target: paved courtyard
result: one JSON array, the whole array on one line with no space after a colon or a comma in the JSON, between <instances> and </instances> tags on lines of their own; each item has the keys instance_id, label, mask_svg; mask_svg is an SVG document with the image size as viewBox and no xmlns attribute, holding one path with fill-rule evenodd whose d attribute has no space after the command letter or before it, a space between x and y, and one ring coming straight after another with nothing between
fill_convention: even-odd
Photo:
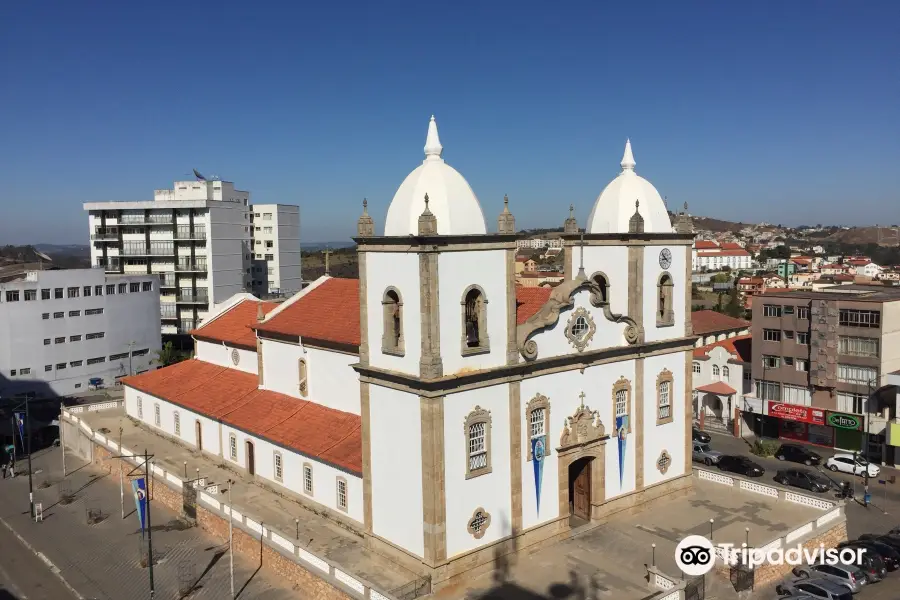
<instances>
[{"instance_id":1,"label":"paved courtyard","mask_svg":"<svg viewBox=\"0 0 900 600\"><path fill-rule=\"evenodd\" d=\"M499 573L487 574L473 580L465 587L446 591L441 597L492 600L524 600L542 598L607 598L615 600L638 600L651 595L646 579L646 565L653 563L652 544L656 544L655 559L658 567L670 575L680 574L674 559L675 546L683 538L694 533L709 537L712 518L714 540L742 544L750 527L750 546L762 545L821 515L821 511L789 502L775 500L695 478L695 491L689 496L681 497L633 515L618 518L565 541L528 555L510 559L510 564L499 564Z\"/></svg>"},{"instance_id":2,"label":"paved courtyard","mask_svg":"<svg viewBox=\"0 0 900 600\"><path fill-rule=\"evenodd\" d=\"M143 544L132 493L125 490L125 520L121 516L119 484L101 471L69 454L67 460L71 475L66 479L75 501L65 505L58 502L62 468L61 449L54 448L37 453L33 459L35 500L43 505L43 523L31 523L29 516L27 475L0 481L0 519L8 526L54 563L68 583L85 598L116 600L149 598L149 572L140 565ZM153 549L157 562L153 572L157 598L181 598L185 581L191 589L189 598L219 600L230 596L229 558L226 546L197 528L186 528L176 515L157 504L152 504ZM258 569L259 564L237 555L235 559L235 589L240 592L239 598L273 600L305 597ZM103 519L92 526L87 523L88 508L100 509ZM48 570L45 577L53 577Z\"/></svg>"}]
</instances>

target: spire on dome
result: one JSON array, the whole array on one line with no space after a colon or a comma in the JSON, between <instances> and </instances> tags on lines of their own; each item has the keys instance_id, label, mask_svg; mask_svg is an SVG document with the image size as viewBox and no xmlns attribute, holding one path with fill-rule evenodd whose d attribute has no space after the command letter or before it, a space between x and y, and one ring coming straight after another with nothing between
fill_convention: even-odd
<instances>
[{"instance_id":1,"label":"spire on dome","mask_svg":"<svg viewBox=\"0 0 900 600\"><path fill-rule=\"evenodd\" d=\"M509 210L509 202L508 195L504 195L504 208L498 218L498 233L503 234L515 234L515 218Z\"/></svg>"},{"instance_id":2,"label":"spire on dome","mask_svg":"<svg viewBox=\"0 0 900 600\"><path fill-rule=\"evenodd\" d=\"M367 199L364 197L363 204L363 212L358 221L358 237L369 237L374 236L374 221L367 211Z\"/></svg>"},{"instance_id":3,"label":"spire on dome","mask_svg":"<svg viewBox=\"0 0 900 600\"><path fill-rule=\"evenodd\" d=\"M632 151L630 140L631 139L627 139L623 156L622 160L620 164L624 172L625 171L633 171L636 165Z\"/></svg>"},{"instance_id":4,"label":"spire on dome","mask_svg":"<svg viewBox=\"0 0 900 600\"><path fill-rule=\"evenodd\" d=\"M570 203L569 212L569 217L565 220L564 225L564 233L578 233L579 229L577 223L577 221L574 216L574 206Z\"/></svg>"},{"instance_id":5,"label":"spire on dome","mask_svg":"<svg viewBox=\"0 0 900 600\"><path fill-rule=\"evenodd\" d=\"M437 221L435 215L430 211L429 204L429 197L427 193L424 196L425 209L419 217L418 222L418 235L437 235Z\"/></svg>"},{"instance_id":6,"label":"spire on dome","mask_svg":"<svg viewBox=\"0 0 900 600\"><path fill-rule=\"evenodd\" d=\"M644 220L642 216L639 211L639 200L635 200L635 211L633 215L629 220L629 233L644 233Z\"/></svg>"},{"instance_id":7,"label":"spire on dome","mask_svg":"<svg viewBox=\"0 0 900 600\"><path fill-rule=\"evenodd\" d=\"M436 123L434 115L432 115L429 124L424 151L427 159L431 157L441 158L443 148L440 142Z\"/></svg>"}]
</instances>

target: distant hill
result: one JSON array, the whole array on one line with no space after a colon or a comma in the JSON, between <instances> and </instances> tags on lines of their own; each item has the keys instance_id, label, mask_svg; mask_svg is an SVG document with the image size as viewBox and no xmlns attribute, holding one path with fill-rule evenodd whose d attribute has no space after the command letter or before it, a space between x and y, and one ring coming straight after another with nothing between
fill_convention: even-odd
<instances>
[{"instance_id":1,"label":"distant hill","mask_svg":"<svg viewBox=\"0 0 900 600\"><path fill-rule=\"evenodd\" d=\"M855 227L847 229L840 229L824 238L824 241L846 244L866 245L867 244L876 244L884 246L897 246L900 242L900 233L897 228L887 227L873 227Z\"/></svg>"},{"instance_id":2,"label":"distant hill","mask_svg":"<svg viewBox=\"0 0 900 600\"><path fill-rule=\"evenodd\" d=\"M695 230L706 230L716 232L737 232L753 224L738 222L734 222L706 217L691 216L693 224Z\"/></svg>"},{"instance_id":3,"label":"distant hill","mask_svg":"<svg viewBox=\"0 0 900 600\"><path fill-rule=\"evenodd\" d=\"M317 243L301 243L300 246L302 251L314 251L323 250L327 248L335 249L355 247L355 243L351 240L346 240L344 241L321 242Z\"/></svg>"},{"instance_id":4,"label":"distant hill","mask_svg":"<svg viewBox=\"0 0 900 600\"><path fill-rule=\"evenodd\" d=\"M46 263L59 268L81 268L90 267L90 251L88 245L68 245L39 244L32 246L15 246L9 245L0 247L0 265L9 265L17 263Z\"/></svg>"},{"instance_id":5,"label":"distant hill","mask_svg":"<svg viewBox=\"0 0 900 600\"><path fill-rule=\"evenodd\" d=\"M77 244L65 245L39 243L32 246L37 250L49 255L60 254L65 255L90 257L90 246Z\"/></svg>"}]
</instances>

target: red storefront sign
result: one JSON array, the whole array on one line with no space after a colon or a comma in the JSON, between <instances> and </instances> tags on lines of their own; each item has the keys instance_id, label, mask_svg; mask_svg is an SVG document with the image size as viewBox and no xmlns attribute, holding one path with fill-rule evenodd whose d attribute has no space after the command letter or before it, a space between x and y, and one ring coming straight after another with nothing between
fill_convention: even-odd
<instances>
[{"instance_id":1,"label":"red storefront sign","mask_svg":"<svg viewBox=\"0 0 900 600\"><path fill-rule=\"evenodd\" d=\"M781 419L821 425L825 425L825 410L813 407L779 403L769 401L768 412L769 416L776 417Z\"/></svg>"}]
</instances>

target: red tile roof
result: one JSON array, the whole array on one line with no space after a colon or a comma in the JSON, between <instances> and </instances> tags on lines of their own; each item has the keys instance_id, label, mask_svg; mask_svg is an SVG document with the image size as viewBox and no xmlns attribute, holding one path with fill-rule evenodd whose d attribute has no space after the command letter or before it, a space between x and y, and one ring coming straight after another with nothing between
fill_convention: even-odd
<instances>
[{"instance_id":1,"label":"red tile roof","mask_svg":"<svg viewBox=\"0 0 900 600\"><path fill-rule=\"evenodd\" d=\"M161 369L122 379L122 384L209 417L263 439L357 475L361 475L361 420L359 416L271 391L258 389L258 376L192 359Z\"/></svg>"},{"instance_id":2,"label":"red tile roof","mask_svg":"<svg viewBox=\"0 0 900 600\"><path fill-rule=\"evenodd\" d=\"M359 279L329 278L293 302L285 306L281 311L262 323L254 324L252 328L261 332L292 336L358 347L360 343Z\"/></svg>"},{"instance_id":3,"label":"red tile roof","mask_svg":"<svg viewBox=\"0 0 900 600\"><path fill-rule=\"evenodd\" d=\"M546 287L516 287L516 318L517 324L523 324L532 316L537 313L549 298L552 290Z\"/></svg>"},{"instance_id":4,"label":"red tile roof","mask_svg":"<svg viewBox=\"0 0 900 600\"><path fill-rule=\"evenodd\" d=\"M698 251L698 256L750 256L750 253L743 249L725 250L716 249L714 250L704 250Z\"/></svg>"},{"instance_id":5,"label":"red tile roof","mask_svg":"<svg viewBox=\"0 0 900 600\"><path fill-rule=\"evenodd\" d=\"M744 247L737 243L733 242L724 242L719 245L724 250L744 250Z\"/></svg>"},{"instance_id":6,"label":"red tile roof","mask_svg":"<svg viewBox=\"0 0 900 600\"><path fill-rule=\"evenodd\" d=\"M257 315L260 302L252 300L244 300L210 320L191 332L194 337L206 341L223 342L227 345L256 350L256 333L249 327L257 323ZM267 314L279 305L277 303L262 302L263 314Z\"/></svg>"},{"instance_id":7,"label":"red tile roof","mask_svg":"<svg viewBox=\"0 0 900 600\"><path fill-rule=\"evenodd\" d=\"M750 322L742 319L734 318L718 312L710 310L699 310L691 313L691 319L694 334L699 335L733 329L740 329L750 327Z\"/></svg>"},{"instance_id":8,"label":"red tile roof","mask_svg":"<svg viewBox=\"0 0 900 600\"><path fill-rule=\"evenodd\" d=\"M700 240L694 241L694 249L701 250L718 249L719 245L715 242L711 241Z\"/></svg>"},{"instance_id":9,"label":"red tile roof","mask_svg":"<svg viewBox=\"0 0 900 600\"><path fill-rule=\"evenodd\" d=\"M736 360L747 363L752 361L751 353L752 339L752 335L743 335L734 337L697 348L694 349L693 354L694 358L702 358L707 357L712 348L721 347L734 356Z\"/></svg>"},{"instance_id":10,"label":"red tile roof","mask_svg":"<svg viewBox=\"0 0 900 600\"><path fill-rule=\"evenodd\" d=\"M725 383L720 381L718 381L696 388L696 391L706 393L710 393L724 395L732 395L737 393L735 389Z\"/></svg>"}]
</instances>

